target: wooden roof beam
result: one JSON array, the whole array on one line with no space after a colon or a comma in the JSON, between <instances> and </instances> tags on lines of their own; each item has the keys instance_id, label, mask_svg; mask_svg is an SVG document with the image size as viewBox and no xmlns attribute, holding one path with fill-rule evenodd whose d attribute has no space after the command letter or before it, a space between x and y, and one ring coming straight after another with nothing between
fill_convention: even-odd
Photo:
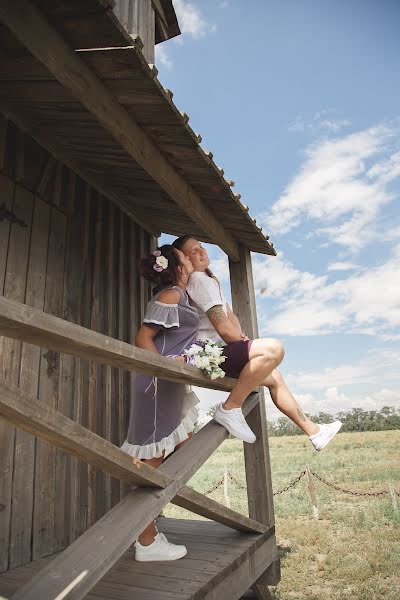
<instances>
[{"instance_id":1,"label":"wooden roof beam","mask_svg":"<svg viewBox=\"0 0 400 600\"><path fill-rule=\"evenodd\" d=\"M127 152L160 186L186 213L195 222L226 252L233 261L239 260L239 250L237 242L224 228L187 182L181 177L164 157L157 147L115 98L109 90L81 58L64 40L34 5L28 0L3 0L0 4L0 18L19 40L39 61L43 63L59 82L93 114L104 128L116 139Z\"/></svg>"}]
</instances>

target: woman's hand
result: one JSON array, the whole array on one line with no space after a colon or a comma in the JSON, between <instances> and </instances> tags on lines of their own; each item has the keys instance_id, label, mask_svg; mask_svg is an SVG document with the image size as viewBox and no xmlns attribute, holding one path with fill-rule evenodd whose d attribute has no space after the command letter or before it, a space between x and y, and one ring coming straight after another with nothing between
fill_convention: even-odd
<instances>
[{"instance_id":1,"label":"woman's hand","mask_svg":"<svg viewBox=\"0 0 400 600\"><path fill-rule=\"evenodd\" d=\"M186 360L185 356L177 355L167 355L167 358L170 358L179 362L184 363L186 362Z\"/></svg>"},{"instance_id":2,"label":"woman's hand","mask_svg":"<svg viewBox=\"0 0 400 600\"><path fill-rule=\"evenodd\" d=\"M185 363L186 361L185 356L178 356L174 357L174 360L177 360L178 362Z\"/></svg>"},{"instance_id":3,"label":"woman's hand","mask_svg":"<svg viewBox=\"0 0 400 600\"><path fill-rule=\"evenodd\" d=\"M241 336L240 336L242 341L249 341L250 338L245 334L246 333L241 332Z\"/></svg>"}]
</instances>

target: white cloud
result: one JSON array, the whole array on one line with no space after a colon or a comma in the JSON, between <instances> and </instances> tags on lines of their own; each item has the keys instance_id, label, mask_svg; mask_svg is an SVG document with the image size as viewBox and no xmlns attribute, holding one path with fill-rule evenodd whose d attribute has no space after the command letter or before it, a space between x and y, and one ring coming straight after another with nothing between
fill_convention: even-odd
<instances>
[{"instance_id":1,"label":"white cloud","mask_svg":"<svg viewBox=\"0 0 400 600\"><path fill-rule=\"evenodd\" d=\"M276 234L285 234L305 221L313 222L314 233L324 238L330 243L338 244L354 251L358 251L380 235L377 230L376 222L383 206L391 202L394 197L386 186L400 175L400 153L392 150L397 130L394 126L382 125L336 139L320 140L312 144L305 152L306 158L301 168L269 212L258 217L266 229Z\"/></svg>"},{"instance_id":2,"label":"white cloud","mask_svg":"<svg viewBox=\"0 0 400 600\"><path fill-rule=\"evenodd\" d=\"M316 112L310 120L301 115L297 115L295 119L288 127L288 132L305 132L310 133L313 135L319 135L322 133L337 133L341 130L351 125L351 120L336 118L334 109L323 109L323 110Z\"/></svg>"},{"instance_id":3,"label":"white cloud","mask_svg":"<svg viewBox=\"0 0 400 600\"><path fill-rule=\"evenodd\" d=\"M328 264L327 270L330 271L344 271L358 269L359 267L358 265L350 262L342 262L338 261L340 262L333 262Z\"/></svg>"},{"instance_id":4,"label":"white cloud","mask_svg":"<svg viewBox=\"0 0 400 600\"><path fill-rule=\"evenodd\" d=\"M183 36L188 35L196 39L203 37L209 33L215 31L216 27L215 25L210 25L203 16L196 5L188 0L174 0L174 6L177 16L181 31Z\"/></svg>"},{"instance_id":5,"label":"white cloud","mask_svg":"<svg viewBox=\"0 0 400 600\"><path fill-rule=\"evenodd\" d=\"M301 371L289 373L285 378L296 399L306 412L315 414L319 412L328 412L332 414L358 407L368 410L378 410L387 405L400 407L400 350L375 348L366 353L356 364L344 364L333 367L307 372ZM275 419L283 415L268 401L267 410L269 418Z\"/></svg>"},{"instance_id":6,"label":"white cloud","mask_svg":"<svg viewBox=\"0 0 400 600\"><path fill-rule=\"evenodd\" d=\"M155 59L156 65L160 64L164 66L168 69L172 68L172 61L169 56L164 46L158 43L155 47Z\"/></svg>"},{"instance_id":7,"label":"white cloud","mask_svg":"<svg viewBox=\"0 0 400 600\"><path fill-rule=\"evenodd\" d=\"M280 255L274 260L256 257L254 261L255 292L261 296L279 297L280 301L278 309L268 319L261 317L263 335L320 335L330 333L362 333L368 335L378 335L388 340L397 338L399 334L400 322L400 245L393 249L392 256L385 262L373 268L363 268L349 277L330 282L325 274L321 276L298 270Z\"/></svg>"}]
</instances>

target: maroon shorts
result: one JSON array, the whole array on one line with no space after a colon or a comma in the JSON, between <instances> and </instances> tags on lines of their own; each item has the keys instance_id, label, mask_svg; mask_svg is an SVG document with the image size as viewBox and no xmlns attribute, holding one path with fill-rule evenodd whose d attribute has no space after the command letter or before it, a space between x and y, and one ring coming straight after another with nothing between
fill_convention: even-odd
<instances>
[{"instance_id":1,"label":"maroon shorts","mask_svg":"<svg viewBox=\"0 0 400 600\"><path fill-rule=\"evenodd\" d=\"M220 366L227 376L234 378L238 378L242 370L249 360L249 354L251 345L253 340L241 341L243 340L229 343L223 348L223 355L227 358Z\"/></svg>"}]
</instances>

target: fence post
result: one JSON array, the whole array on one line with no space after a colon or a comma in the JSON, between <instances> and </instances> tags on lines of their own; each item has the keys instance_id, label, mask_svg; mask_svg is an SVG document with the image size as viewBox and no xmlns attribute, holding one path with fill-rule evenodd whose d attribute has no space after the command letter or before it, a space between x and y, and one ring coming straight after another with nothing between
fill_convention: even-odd
<instances>
[{"instance_id":1,"label":"fence post","mask_svg":"<svg viewBox=\"0 0 400 600\"><path fill-rule=\"evenodd\" d=\"M306 465L306 470L308 482L308 490L309 492L314 519L318 520L319 518L319 510L318 508L316 492L311 472L308 465Z\"/></svg>"},{"instance_id":2,"label":"fence post","mask_svg":"<svg viewBox=\"0 0 400 600\"><path fill-rule=\"evenodd\" d=\"M224 465L224 496L225 504L229 509L231 505L228 492L228 470L226 465Z\"/></svg>"},{"instance_id":3,"label":"fence post","mask_svg":"<svg viewBox=\"0 0 400 600\"><path fill-rule=\"evenodd\" d=\"M389 493L390 493L393 510L396 513L398 510L398 504L397 495L394 488L392 483L389 483Z\"/></svg>"}]
</instances>

